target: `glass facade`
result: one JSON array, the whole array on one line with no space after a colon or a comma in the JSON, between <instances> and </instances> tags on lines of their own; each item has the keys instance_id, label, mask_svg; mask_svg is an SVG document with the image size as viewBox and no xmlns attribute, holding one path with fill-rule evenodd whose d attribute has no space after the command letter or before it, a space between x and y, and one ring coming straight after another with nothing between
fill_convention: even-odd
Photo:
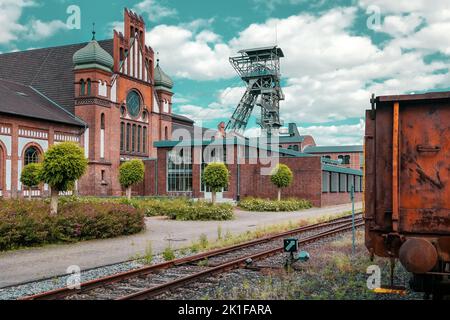
<instances>
[{"instance_id":1,"label":"glass facade","mask_svg":"<svg viewBox=\"0 0 450 320\"><path fill-rule=\"evenodd\" d=\"M180 152L172 151L168 153L167 166L167 192L192 192L193 181L192 176L192 160L191 158L190 149L185 149L183 153L180 156Z\"/></svg>"}]
</instances>

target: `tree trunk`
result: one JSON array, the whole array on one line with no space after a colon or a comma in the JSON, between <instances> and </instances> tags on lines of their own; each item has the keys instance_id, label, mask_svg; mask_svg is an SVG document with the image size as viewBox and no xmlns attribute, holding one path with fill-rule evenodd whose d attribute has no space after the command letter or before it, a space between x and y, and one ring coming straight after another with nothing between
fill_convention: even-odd
<instances>
[{"instance_id":1,"label":"tree trunk","mask_svg":"<svg viewBox=\"0 0 450 320\"><path fill-rule=\"evenodd\" d=\"M50 214L54 216L58 214L58 198L59 192L53 188L51 188L51 209Z\"/></svg>"},{"instance_id":2,"label":"tree trunk","mask_svg":"<svg viewBox=\"0 0 450 320\"><path fill-rule=\"evenodd\" d=\"M214 190L212 193L212 204L215 204L216 202L216 193Z\"/></svg>"},{"instance_id":3,"label":"tree trunk","mask_svg":"<svg viewBox=\"0 0 450 320\"><path fill-rule=\"evenodd\" d=\"M32 187L29 187L29 193L28 198L31 202L32 198Z\"/></svg>"},{"instance_id":4,"label":"tree trunk","mask_svg":"<svg viewBox=\"0 0 450 320\"><path fill-rule=\"evenodd\" d=\"M281 188L279 188L278 191L278 201L281 201Z\"/></svg>"},{"instance_id":5,"label":"tree trunk","mask_svg":"<svg viewBox=\"0 0 450 320\"><path fill-rule=\"evenodd\" d=\"M132 187L131 186L127 188L126 191L126 195L128 200L131 200L132 191Z\"/></svg>"}]
</instances>

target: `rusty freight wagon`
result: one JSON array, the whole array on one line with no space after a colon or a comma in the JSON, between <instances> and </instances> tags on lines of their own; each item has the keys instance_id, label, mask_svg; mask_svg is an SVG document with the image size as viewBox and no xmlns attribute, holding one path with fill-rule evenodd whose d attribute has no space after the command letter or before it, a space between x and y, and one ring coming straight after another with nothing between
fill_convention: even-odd
<instances>
[{"instance_id":1,"label":"rusty freight wagon","mask_svg":"<svg viewBox=\"0 0 450 320\"><path fill-rule=\"evenodd\" d=\"M406 269L412 273L411 286L414 290L432 294L436 297L449 292L450 288L450 110L450 92L437 92L425 94L382 96L372 99L372 110L367 111L365 144L366 164L365 196L366 246L373 255L395 259L399 259Z\"/></svg>"}]
</instances>

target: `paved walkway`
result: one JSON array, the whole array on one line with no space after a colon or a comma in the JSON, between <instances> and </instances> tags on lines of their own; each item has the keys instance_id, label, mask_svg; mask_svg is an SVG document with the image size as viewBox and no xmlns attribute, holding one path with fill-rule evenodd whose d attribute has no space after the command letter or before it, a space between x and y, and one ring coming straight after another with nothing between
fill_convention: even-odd
<instances>
[{"instance_id":1,"label":"paved walkway","mask_svg":"<svg viewBox=\"0 0 450 320\"><path fill-rule=\"evenodd\" d=\"M219 225L224 235L228 231L234 234L239 234L262 227L300 219L341 213L352 209L350 204L324 208L315 208L298 212L282 213L253 213L237 211L235 220L219 222L189 222L171 221L158 218L147 218L147 230L137 235L104 240L96 240L64 245L53 245L37 248L0 253L0 288L20 283L42 279L64 274L68 266L77 265L83 270L121 262L129 260L139 254L143 254L150 240L154 253L161 253L167 246L170 238L174 248L187 246L194 240L198 240L201 234L206 234L209 239L216 239ZM356 209L362 208L360 202Z\"/></svg>"}]
</instances>

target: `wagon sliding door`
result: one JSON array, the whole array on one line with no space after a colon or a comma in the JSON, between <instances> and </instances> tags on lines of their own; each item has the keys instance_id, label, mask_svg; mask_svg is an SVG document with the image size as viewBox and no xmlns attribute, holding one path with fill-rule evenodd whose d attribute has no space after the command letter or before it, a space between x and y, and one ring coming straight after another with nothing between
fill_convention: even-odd
<instances>
[{"instance_id":1,"label":"wagon sliding door","mask_svg":"<svg viewBox=\"0 0 450 320\"><path fill-rule=\"evenodd\" d=\"M398 107L398 172L398 231L416 233L426 231L430 233L450 233L450 106L437 102L430 104L410 104L406 103L394 104L394 142L395 140L395 108Z\"/></svg>"}]
</instances>

